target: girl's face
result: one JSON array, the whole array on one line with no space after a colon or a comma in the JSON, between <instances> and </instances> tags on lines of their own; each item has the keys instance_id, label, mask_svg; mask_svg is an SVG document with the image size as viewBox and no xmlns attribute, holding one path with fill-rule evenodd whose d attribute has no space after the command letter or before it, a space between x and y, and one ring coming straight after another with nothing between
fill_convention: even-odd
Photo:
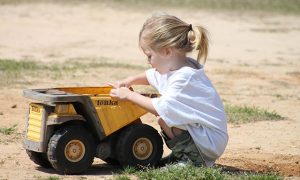
<instances>
[{"instance_id":1,"label":"girl's face","mask_svg":"<svg viewBox=\"0 0 300 180\"><path fill-rule=\"evenodd\" d=\"M166 50L162 50L158 52L153 50L147 46L144 42L141 42L141 47L144 53L147 57L148 63L149 64L154 68L161 74L165 74L165 73L169 72L171 63L170 59L168 58L168 54L164 51Z\"/></svg>"}]
</instances>

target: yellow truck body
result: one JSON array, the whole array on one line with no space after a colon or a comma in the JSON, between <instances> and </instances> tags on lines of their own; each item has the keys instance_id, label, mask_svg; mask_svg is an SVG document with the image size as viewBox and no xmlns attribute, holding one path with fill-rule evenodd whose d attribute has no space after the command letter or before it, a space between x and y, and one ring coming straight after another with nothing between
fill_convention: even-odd
<instances>
[{"instance_id":1,"label":"yellow truck body","mask_svg":"<svg viewBox=\"0 0 300 180\"><path fill-rule=\"evenodd\" d=\"M123 165L138 165L156 164L162 155L162 140L157 131L148 125L142 124L140 117L147 113L146 110L129 101L120 101L110 96L111 87L64 87L62 88L38 89L23 90L24 96L33 100L29 105L25 135L24 146L30 158L37 164L43 166L51 166L60 172L69 174L82 172L91 164L94 156L98 157L107 162L117 162ZM142 94L151 98L159 96L156 94ZM80 162L82 167L77 164Z\"/></svg>"}]
</instances>

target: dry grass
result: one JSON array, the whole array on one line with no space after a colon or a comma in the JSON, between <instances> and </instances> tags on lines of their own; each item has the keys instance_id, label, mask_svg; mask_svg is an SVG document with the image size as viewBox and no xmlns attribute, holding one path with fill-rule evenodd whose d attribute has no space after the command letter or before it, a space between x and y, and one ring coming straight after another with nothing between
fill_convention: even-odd
<instances>
[{"instance_id":1,"label":"dry grass","mask_svg":"<svg viewBox=\"0 0 300 180\"><path fill-rule=\"evenodd\" d=\"M44 63L36 61L30 60L20 60L22 61L7 59L0 59L0 83L1 87L9 87L14 86L20 84L24 84L26 85L35 83L35 84L39 81L45 81L47 79L51 81L60 79L65 78L74 79L74 76L78 76L80 75L90 79L89 75L90 76L94 75L94 80L101 76L109 78L118 79L125 78L122 76L126 75L127 71L135 72L136 71L143 71L148 67L144 66L136 65L117 62L112 59L104 58L98 58L96 59L85 59L85 61L80 61L80 59L72 59L72 61L67 60L67 61L59 63ZM123 72L121 73L115 73L107 74L107 72L115 72L112 70L118 70Z\"/></svg>"}]
</instances>

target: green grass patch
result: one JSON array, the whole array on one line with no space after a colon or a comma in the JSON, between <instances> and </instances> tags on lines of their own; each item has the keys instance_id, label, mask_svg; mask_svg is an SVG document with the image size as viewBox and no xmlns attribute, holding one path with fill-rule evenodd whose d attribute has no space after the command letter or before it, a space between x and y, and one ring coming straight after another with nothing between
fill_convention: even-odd
<instances>
[{"instance_id":1,"label":"green grass patch","mask_svg":"<svg viewBox=\"0 0 300 180\"><path fill-rule=\"evenodd\" d=\"M161 6L165 7L188 8L194 10L202 9L216 10L239 11L244 11L242 12L251 11L257 11L277 13L292 14L300 14L300 0L290 0L286 1L282 0L146 0L142 1L138 0L114 0L113 2L121 3L121 4L133 6L153 7L161 7Z\"/></svg>"},{"instance_id":2,"label":"green grass patch","mask_svg":"<svg viewBox=\"0 0 300 180\"><path fill-rule=\"evenodd\" d=\"M0 59L0 71L9 72L19 72L25 70L36 70L40 67L39 66L36 61L18 61L6 59Z\"/></svg>"},{"instance_id":3,"label":"green grass patch","mask_svg":"<svg viewBox=\"0 0 300 180\"><path fill-rule=\"evenodd\" d=\"M196 167L189 164L184 167L180 167L172 165L168 165L164 167L160 168L146 168L142 170L135 170L131 168L126 168L122 171L121 171L119 175L115 176L114 179L127 179L134 174L138 179L149 180L179 180L183 179L196 180L205 180L207 179L212 180L235 179L248 180L253 179L276 180L283 179L282 177L275 174L268 174L248 173L250 172L244 173L239 172L237 173L233 173L222 171L222 168L218 168Z\"/></svg>"},{"instance_id":4,"label":"green grass patch","mask_svg":"<svg viewBox=\"0 0 300 180\"><path fill-rule=\"evenodd\" d=\"M243 105L245 106L240 106L225 104L225 110L227 114L228 120L229 123L238 124L252 122L268 120L282 120L285 118L281 116L274 111L270 112L264 109L257 107L253 106L249 106Z\"/></svg>"},{"instance_id":5,"label":"green grass patch","mask_svg":"<svg viewBox=\"0 0 300 180\"><path fill-rule=\"evenodd\" d=\"M4 134L5 135L10 135L16 132L17 125L15 124L10 127L8 127L0 128L0 133Z\"/></svg>"},{"instance_id":6,"label":"green grass patch","mask_svg":"<svg viewBox=\"0 0 300 180\"><path fill-rule=\"evenodd\" d=\"M7 84L9 84L13 81L11 80L15 80L21 77L21 73L25 71L29 72L38 70L39 68L37 62L31 61L18 61L6 59L0 59L0 76L1 82L0 80L0 85Z\"/></svg>"},{"instance_id":7,"label":"green grass patch","mask_svg":"<svg viewBox=\"0 0 300 180\"><path fill-rule=\"evenodd\" d=\"M134 175L138 177L139 179L148 180L153 180L151 179L160 180L174 180L189 179L193 180L194 179L217 179L215 180L224 179L226 174L222 174L220 169L211 168L197 167L190 165L185 166L187 167L179 167L172 165L167 165L167 166L160 168L146 168L142 170L132 170L132 168L125 168L121 176L128 175Z\"/></svg>"}]
</instances>

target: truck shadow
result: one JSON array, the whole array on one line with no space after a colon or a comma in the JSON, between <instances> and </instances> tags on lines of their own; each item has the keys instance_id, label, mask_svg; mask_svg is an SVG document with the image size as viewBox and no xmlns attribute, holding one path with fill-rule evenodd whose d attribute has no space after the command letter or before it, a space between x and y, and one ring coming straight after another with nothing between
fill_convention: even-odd
<instances>
[{"instance_id":1,"label":"truck shadow","mask_svg":"<svg viewBox=\"0 0 300 180\"><path fill-rule=\"evenodd\" d=\"M105 164L93 164L87 171L86 170L84 174L87 175L110 175L117 174L122 170L123 170L122 166L116 165L112 165L104 163Z\"/></svg>"},{"instance_id":2,"label":"truck shadow","mask_svg":"<svg viewBox=\"0 0 300 180\"><path fill-rule=\"evenodd\" d=\"M94 164L81 174L78 174L78 176L93 175L111 175L116 174L122 170L123 169L122 166L112 165L107 164L103 163L105 164ZM59 174L55 169L51 168L40 167L36 167L36 170L49 174L52 174L61 175L63 174ZM73 174L72 176L74 176Z\"/></svg>"},{"instance_id":3,"label":"truck shadow","mask_svg":"<svg viewBox=\"0 0 300 180\"><path fill-rule=\"evenodd\" d=\"M216 164L212 167L217 168L219 168L221 171L222 172L229 174L233 174L231 175L235 174L250 173L255 173L255 171L247 170L231 166L219 164Z\"/></svg>"}]
</instances>

